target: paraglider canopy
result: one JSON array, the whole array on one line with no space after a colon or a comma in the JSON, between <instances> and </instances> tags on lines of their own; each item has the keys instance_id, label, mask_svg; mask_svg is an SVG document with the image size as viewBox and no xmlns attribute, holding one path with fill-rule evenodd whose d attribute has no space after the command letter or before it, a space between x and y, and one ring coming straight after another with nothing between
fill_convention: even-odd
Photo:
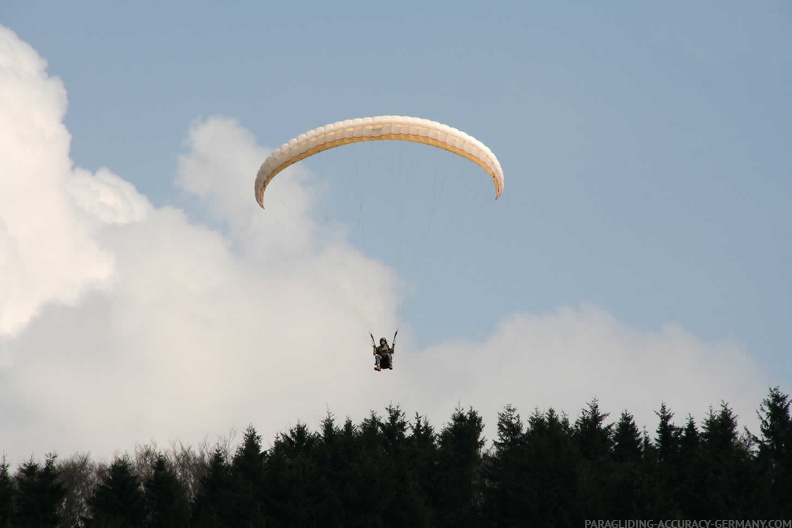
<instances>
[{"instance_id":1,"label":"paraglider canopy","mask_svg":"<svg viewBox=\"0 0 792 528\"><path fill-rule=\"evenodd\" d=\"M257 202L263 208L263 200L265 191L272 178L289 166L314 154L339 146L352 143L381 140L393 140L410 141L434 146L459 155L474 162L488 172L492 179L496 189L496 199L501 195L504 185L503 172L499 162L490 149L480 141L465 133L447 125L421 118L401 116L377 116L341 121L316 128L288 141L269 155L258 172L255 183L255 194Z\"/></svg>"}]
</instances>

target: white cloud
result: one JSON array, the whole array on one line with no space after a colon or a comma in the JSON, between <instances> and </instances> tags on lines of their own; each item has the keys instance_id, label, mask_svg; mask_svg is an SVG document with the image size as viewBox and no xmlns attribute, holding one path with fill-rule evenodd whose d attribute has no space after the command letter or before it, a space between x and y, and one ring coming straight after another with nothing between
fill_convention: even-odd
<instances>
[{"instance_id":1,"label":"white cloud","mask_svg":"<svg viewBox=\"0 0 792 528\"><path fill-rule=\"evenodd\" d=\"M641 331L621 323L599 307L585 304L577 308L565 307L545 315L516 314L502 323L486 341L478 344L450 343L427 350L419 358L420 366L406 376L414 382L408 390L417 405L430 403L437 416L449 415L457 402L475 407L493 426L498 412L507 404L513 404L525 418L536 408L566 411L573 421L592 398L597 398L601 407L614 422L625 408L653 433L657 423L655 412L663 401L675 412L675 421L681 425L689 412L700 423L711 404L717 411L722 399L730 404L743 425L755 426L755 412L768 389L764 376L747 353L734 343L724 342L707 343L675 326L669 326L657 331ZM452 390L435 388L439 370L455 381ZM493 439L494 429L489 429L489 438Z\"/></svg>"},{"instance_id":2,"label":"white cloud","mask_svg":"<svg viewBox=\"0 0 792 528\"><path fill-rule=\"evenodd\" d=\"M47 303L57 302L73 304L89 289L103 285L113 273L113 257L97 245L92 229L94 217L103 222L112 214L116 222L128 221L140 216L145 208L145 200L126 182L104 170L92 177L83 171L72 171L68 153L70 137L62 121L66 107L65 91L60 81L47 75L45 62L10 30L0 27L0 142L3 154L0 158L0 176L3 182L0 198L0 337L16 335Z\"/></svg>"},{"instance_id":3,"label":"white cloud","mask_svg":"<svg viewBox=\"0 0 792 528\"><path fill-rule=\"evenodd\" d=\"M63 454L87 450L102 458L153 439L161 446L172 440L195 443L253 423L266 440L298 420L316 425L327 410L356 420L393 402L409 413L427 414L438 429L458 404L481 411L492 439L496 413L511 402L526 416L534 407L563 409L574 416L594 396L614 418L625 405L653 429L654 411L664 399L679 413L701 413L722 398L732 403L743 419L750 419L765 391L765 380L741 348L728 343L706 343L673 326L649 333L625 326L597 307L564 308L542 316L515 314L482 343L450 342L425 350L413 350L408 327L402 333L394 372L373 373L367 329L394 325L398 278L390 269L349 246L341 235L320 228L310 218L321 188L297 165L271 186L274 195L263 212L252 197L254 172L268 153L236 122L220 117L194 123L188 135L187 151L181 158L176 184L202 202L223 225L222 231L198 223L173 207L156 208L128 182L104 168L94 174L71 166L68 134L62 122L67 102L61 82L47 75L44 61L10 31L0 27L0 144L5 155L0 156L0 342L0 440L11 461L55 450Z\"/></svg>"}]
</instances>

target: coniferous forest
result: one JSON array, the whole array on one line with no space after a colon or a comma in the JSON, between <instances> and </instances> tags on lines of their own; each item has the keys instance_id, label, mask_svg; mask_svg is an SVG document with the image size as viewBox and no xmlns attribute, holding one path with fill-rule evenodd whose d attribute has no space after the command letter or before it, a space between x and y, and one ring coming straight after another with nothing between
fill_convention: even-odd
<instances>
[{"instance_id":1,"label":"coniferous forest","mask_svg":"<svg viewBox=\"0 0 792 528\"><path fill-rule=\"evenodd\" d=\"M359 423L337 420L329 413L315 431L300 423L265 446L252 425L233 446L231 440L195 447L173 444L166 450L141 445L133 452L102 463L80 454L64 460L51 453L42 460L29 459L13 469L4 460L0 469L0 527L303 527L351 527L582 526L591 519L733 519L792 519L792 425L789 396L774 387L759 405L760 431L742 429L728 403L709 410L700 425L689 416L679 421L666 405L659 406L655 430L640 429L628 411L612 417L593 399L574 420L551 409L523 416L510 405L497 414L497 436L488 448L483 436L484 420L474 409L457 409L439 429L419 415L409 419L399 407L388 407L383 415L373 412Z\"/></svg>"}]
</instances>

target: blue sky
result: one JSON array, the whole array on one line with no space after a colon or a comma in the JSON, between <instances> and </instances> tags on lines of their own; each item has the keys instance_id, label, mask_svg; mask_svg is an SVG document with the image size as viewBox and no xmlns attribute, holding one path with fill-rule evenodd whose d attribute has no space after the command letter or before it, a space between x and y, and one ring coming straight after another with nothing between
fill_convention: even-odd
<instances>
[{"instance_id":1,"label":"blue sky","mask_svg":"<svg viewBox=\"0 0 792 528\"><path fill-rule=\"evenodd\" d=\"M155 209L176 208L193 222L238 242L232 217L212 213L212 199L176 184L183 159L194 157L189 131L221 115L248 132L262 149L270 149L311 128L342 119L383 114L413 115L444 122L470 133L490 146L505 169L505 192L496 203L490 179L473 164L423 146L384 144L358 146L309 158L300 168L324 192L308 211L319 227L337 235L343 225L349 245L416 284L402 321L410 330L416 365L438 347L491 342L503 323L522 316L540 319L569 307L594 306L630 333L661 334L669 324L704 344L735 346L762 375L755 385L790 387L792 328L792 148L792 7L786 2L554 3L512 2L465 4L446 2L182 3L50 2L6 0L0 22L47 61L47 74L61 79L69 101L63 124L71 136L69 156L73 165L95 173L105 167L133 186ZM263 157L247 167L244 208L264 216L253 199L252 184ZM537 402L515 389L512 403L528 411ZM390 335L392 317L384 314L370 330ZM701 396L715 403L741 398L725 390ZM290 320L295 332L315 332L308 321ZM540 372L546 363L538 358L523 367ZM465 401L466 393L457 386L446 396ZM35 316L26 335L8 339L23 341L35 333ZM286 207L272 185L273 207ZM563 369L547 375L563 380ZM668 395L651 394L655 404Z\"/></svg>"}]
</instances>

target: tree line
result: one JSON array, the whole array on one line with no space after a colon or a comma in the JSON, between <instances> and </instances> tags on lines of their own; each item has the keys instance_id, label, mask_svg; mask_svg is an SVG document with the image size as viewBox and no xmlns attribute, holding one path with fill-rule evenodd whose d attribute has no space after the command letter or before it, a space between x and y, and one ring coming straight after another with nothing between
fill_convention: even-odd
<instances>
[{"instance_id":1,"label":"tree line","mask_svg":"<svg viewBox=\"0 0 792 528\"><path fill-rule=\"evenodd\" d=\"M340 424L330 412L314 432L302 423L276 436L268 449L252 425L234 448L230 439L196 448L175 443L167 450L140 445L133 454L118 455L109 463L96 463L85 453L63 460L49 453L43 461L28 459L12 472L5 458L0 466L0 527L373 527L582 526L587 519L792 519L792 424L789 395L773 387L759 406L759 435L741 428L728 403L709 410L700 425L690 416L676 424L672 410L662 403L655 431L640 429L626 410L612 421L593 399L574 421L552 409L533 412L524 419L511 404L497 415L497 439L485 450L484 421L476 410L458 408L438 431L418 413L411 421L398 406L389 406L382 417L374 412L357 424L348 418Z\"/></svg>"}]
</instances>

